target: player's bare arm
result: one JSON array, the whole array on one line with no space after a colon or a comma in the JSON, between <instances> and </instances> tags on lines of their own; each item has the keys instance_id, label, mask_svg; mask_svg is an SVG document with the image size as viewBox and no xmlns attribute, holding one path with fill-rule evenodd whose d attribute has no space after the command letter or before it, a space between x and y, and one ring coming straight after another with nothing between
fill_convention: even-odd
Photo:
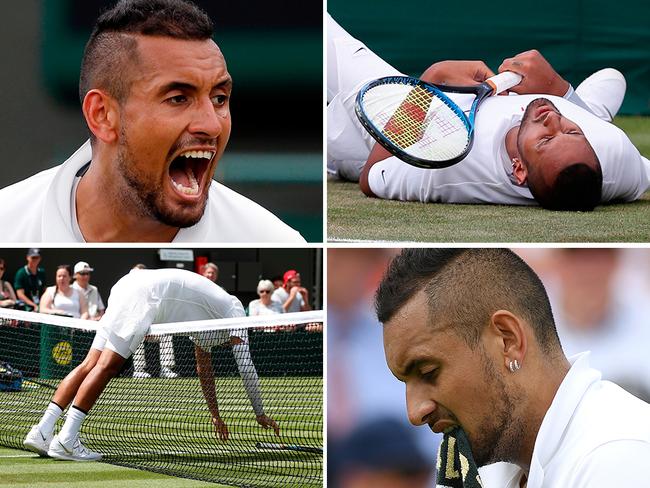
<instances>
[{"instance_id":1,"label":"player's bare arm","mask_svg":"<svg viewBox=\"0 0 650 488\"><path fill-rule=\"evenodd\" d=\"M521 82L509 90L518 94L545 94L554 95L562 97L566 94L570 84L560 76L538 50L533 49L518 54L511 58L505 59L498 69L499 73L506 71L511 71L520 74L523 78Z\"/></svg>"},{"instance_id":2,"label":"player's bare arm","mask_svg":"<svg viewBox=\"0 0 650 488\"><path fill-rule=\"evenodd\" d=\"M195 355L197 363L197 370L203 395L211 415L211 419L217 435L221 440L228 440L229 436L228 428L225 422L221 419L216 396L214 372L211 361L211 353L202 349L202 348L195 344Z\"/></svg>"}]
</instances>

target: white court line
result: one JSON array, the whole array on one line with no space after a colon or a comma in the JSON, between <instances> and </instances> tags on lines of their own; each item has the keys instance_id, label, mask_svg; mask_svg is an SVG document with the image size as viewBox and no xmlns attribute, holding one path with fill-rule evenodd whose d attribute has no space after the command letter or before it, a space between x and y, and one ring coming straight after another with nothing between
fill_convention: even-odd
<instances>
[{"instance_id":1,"label":"white court line","mask_svg":"<svg viewBox=\"0 0 650 488\"><path fill-rule=\"evenodd\" d=\"M9 458L23 458L34 457L38 457L38 455L34 453L30 453L32 454L27 454L7 455L0 455L0 459Z\"/></svg>"}]
</instances>

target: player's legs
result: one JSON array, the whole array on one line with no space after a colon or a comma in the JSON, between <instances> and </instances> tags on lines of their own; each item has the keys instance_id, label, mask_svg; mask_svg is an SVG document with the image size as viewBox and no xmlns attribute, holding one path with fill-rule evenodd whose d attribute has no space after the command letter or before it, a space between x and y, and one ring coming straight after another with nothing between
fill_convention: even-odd
<instances>
[{"instance_id":1,"label":"player's legs","mask_svg":"<svg viewBox=\"0 0 650 488\"><path fill-rule=\"evenodd\" d=\"M136 350L133 355L133 365L134 369L133 376L135 378L151 378L151 375L145 371L146 367L145 348L145 344L143 340Z\"/></svg>"},{"instance_id":2,"label":"player's legs","mask_svg":"<svg viewBox=\"0 0 650 488\"><path fill-rule=\"evenodd\" d=\"M55 425L65 409L72 401L78 390L80 385L96 364L102 352L106 340L97 333L95 339L84 361L71 371L58 386L51 401L38 424L33 426L22 443L26 448L42 456L46 456L53 437Z\"/></svg>"},{"instance_id":3,"label":"player's legs","mask_svg":"<svg viewBox=\"0 0 650 488\"><path fill-rule=\"evenodd\" d=\"M82 382L93 369L102 353L102 351L97 349L91 348L83 362L69 373L59 385L53 397L52 401L63 408L67 407L74 398Z\"/></svg>"},{"instance_id":4,"label":"player's legs","mask_svg":"<svg viewBox=\"0 0 650 488\"><path fill-rule=\"evenodd\" d=\"M131 338L127 339L122 339L110 333L104 348L95 365L81 383L75 396L65 422L61 430L52 440L47 455L56 459L80 461L93 461L101 459L101 454L91 451L85 447L79 438L79 432L88 413L113 377L117 376L128 358L143 339L144 334L140 335L135 341Z\"/></svg>"},{"instance_id":5,"label":"player's legs","mask_svg":"<svg viewBox=\"0 0 650 488\"><path fill-rule=\"evenodd\" d=\"M173 345L173 337L170 335L165 335L160 338L160 359L161 369L160 376L163 378L175 378L179 375L173 371L175 364L175 359Z\"/></svg>"},{"instance_id":6,"label":"player's legs","mask_svg":"<svg viewBox=\"0 0 650 488\"><path fill-rule=\"evenodd\" d=\"M578 95L596 116L610 123L617 113L623 101L626 89L626 82L624 76L618 71L612 68L606 68L594 73L584 80L575 90Z\"/></svg>"},{"instance_id":7,"label":"player's legs","mask_svg":"<svg viewBox=\"0 0 650 488\"><path fill-rule=\"evenodd\" d=\"M102 353L94 368L89 373L81 384L74 399L73 406L85 411L89 411L112 378L118 375L120 371L127 359L116 352L106 348Z\"/></svg>"}]
</instances>

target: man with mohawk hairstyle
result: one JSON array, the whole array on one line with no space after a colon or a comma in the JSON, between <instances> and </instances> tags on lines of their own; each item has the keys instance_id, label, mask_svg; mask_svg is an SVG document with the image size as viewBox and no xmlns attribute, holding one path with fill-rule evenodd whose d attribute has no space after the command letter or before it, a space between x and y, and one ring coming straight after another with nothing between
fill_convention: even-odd
<instances>
[{"instance_id":1,"label":"man with mohawk hairstyle","mask_svg":"<svg viewBox=\"0 0 650 488\"><path fill-rule=\"evenodd\" d=\"M589 366L589 352L567 358L562 350L548 296L542 282L532 269L512 251L506 249L408 248L392 261L376 294L376 311L383 328L385 355L390 370L406 387L407 416L413 425L428 425L433 432L444 434L438 457L438 486L446 488L593 488L650 486L650 473L645 465L650 457L650 405L610 382L601 380L601 373Z\"/></svg>"},{"instance_id":2,"label":"man with mohawk hairstyle","mask_svg":"<svg viewBox=\"0 0 650 488\"><path fill-rule=\"evenodd\" d=\"M122 0L100 16L87 44L82 61L79 91L84 115L91 138L63 164L0 191L0 206L25 216L3 230L3 241L12 242L305 242L299 234L262 207L213 180L214 172L230 137L231 121L229 101L233 85L222 52L212 39L214 25L205 13L188 0Z\"/></svg>"}]
</instances>

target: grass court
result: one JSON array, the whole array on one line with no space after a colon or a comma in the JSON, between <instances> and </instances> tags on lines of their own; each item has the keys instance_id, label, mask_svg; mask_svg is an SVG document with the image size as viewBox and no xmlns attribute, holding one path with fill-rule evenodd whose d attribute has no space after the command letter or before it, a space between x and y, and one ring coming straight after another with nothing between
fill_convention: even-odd
<instances>
[{"instance_id":1,"label":"grass court","mask_svg":"<svg viewBox=\"0 0 650 488\"><path fill-rule=\"evenodd\" d=\"M388 201L364 197L357 184L330 180L327 184L328 208L328 238L330 242L345 241L394 241L417 242L554 242L563 243L606 242L647 242L650 238L650 191L643 195L641 199L631 203L598 206L594 212L555 212L536 207L525 207L497 205L470 205ZM650 117L617 117L614 123L626 132L644 157L650 158Z\"/></svg>"},{"instance_id":2,"label":"grass court","mask_svg":"<svg viewBox=\"0 0 650 488\"><path fill-rule=\"evenodd\" d=\"M90 414L81 431L81 436L88 447L105 455L102 463L84 463L62 462L41 458L26 451L19 450L24 436L32 424L37 423L53 392L47 381L32 385L23 392L0 392L0 444L14 449L0 449L0 486L56 487L61 486L102 486L106 482L123 482L128 487L169 486L209 486L205 483L164 476L188 477L220 483L216 486L250 486L272 488L285 486L308 487L323 486L322 454L286 450L263 450L256 447L257 442L281 443L315 447L323 447L322 398L322 377L281 377L261 378L265 412L279 423L282 432L279 439L257 424L239 377L222 377L217 379L217 395L222 416L230 431L230 440L223 441L216 438L197 378L159 379L138 380L124 377L112 381ZM143 470L125 469L117 466L126 466Z\"/></svg>"}]
</instances>

